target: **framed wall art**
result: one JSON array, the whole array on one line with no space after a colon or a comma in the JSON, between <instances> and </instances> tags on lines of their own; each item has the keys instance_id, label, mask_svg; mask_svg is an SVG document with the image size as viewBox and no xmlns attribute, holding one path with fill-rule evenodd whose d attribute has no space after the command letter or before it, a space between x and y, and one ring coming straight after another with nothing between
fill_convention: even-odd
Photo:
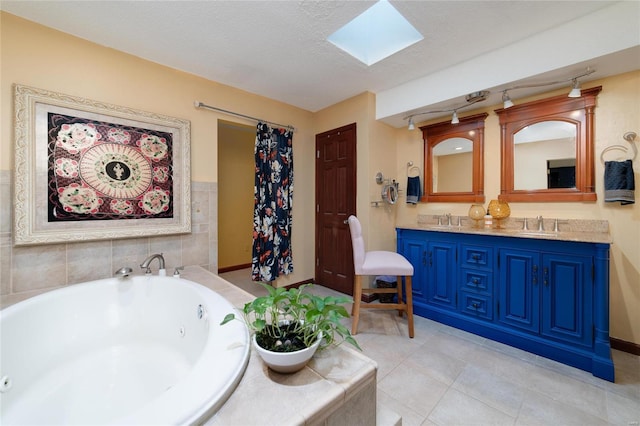
<instances>
[{"instance_id":1,"label":"framed wall art","mask_svg":"<svg viewBox=\"0 0 640 426\"><path fill-rule=\"evenodd\" d=\"M190 121L15 84L15 177L14 200L14 244L27 245L187 233L191 231L190 128Z\"/></svg>"}]
</instances>

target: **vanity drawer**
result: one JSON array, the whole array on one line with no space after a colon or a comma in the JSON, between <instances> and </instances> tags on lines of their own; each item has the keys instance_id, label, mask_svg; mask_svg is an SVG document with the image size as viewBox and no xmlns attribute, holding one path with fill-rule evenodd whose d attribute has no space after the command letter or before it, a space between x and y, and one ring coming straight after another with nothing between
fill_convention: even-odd
<instances>
[{"instance_id":1,"label":"vanity drawer","mask_svg":"<svg viewBox=\"0 0 640 426\"><path fill-rule=\"evenodd\" d=\"M460 306L461 312L467 315L488 320L493 320L492 297L463 291L461 293L461 304Z\"/></svg>"},{"instance_id":2,"label":"vanity drawer","mask_svg":"<svg viewBox=\"0 0 640 426\"><path fill-rule=\"evenodd\" d=\"M492 269L493 249L489 247L476 246L470 245L462 245L461 249L462 255L462 266L488 269Z\"/></svg>"},{"instance_id":3,"label":"vanity drawer","mask_svg":"<svg viewBox=\"0 0 640 426\"><path fill-rule=\"evenodd\" d=\"M461 271L461 289L465 291L469 291L481 293L491 294L492 290L491 285L493 281L492 277L493 273L481 271L474 269L469 269L463 268Z\"/></svg>"}]
</instances>

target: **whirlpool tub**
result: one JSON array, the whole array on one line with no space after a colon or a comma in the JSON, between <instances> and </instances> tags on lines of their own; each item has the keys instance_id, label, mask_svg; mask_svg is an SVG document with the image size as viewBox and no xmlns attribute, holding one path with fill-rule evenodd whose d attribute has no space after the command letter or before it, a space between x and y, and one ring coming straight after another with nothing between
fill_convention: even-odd
<instances>
[{"instance_id":1,"label":"whirlpool tub","mask_svg":"<svg viewBox=\"0 0 640 426\"><path fill-rule=\"evenodd\" d=\"M0 365L0 425L37 424L188 424L200 422L212 415L229 397L242 377L249 358L249 337L246 327L239 320L219 327L225 315L235 308L217 293L201 285L181 278L150 276L135 276L101 280L75 285L36 296L0 311L1 352Z\"/></svg>"}]
</instances>

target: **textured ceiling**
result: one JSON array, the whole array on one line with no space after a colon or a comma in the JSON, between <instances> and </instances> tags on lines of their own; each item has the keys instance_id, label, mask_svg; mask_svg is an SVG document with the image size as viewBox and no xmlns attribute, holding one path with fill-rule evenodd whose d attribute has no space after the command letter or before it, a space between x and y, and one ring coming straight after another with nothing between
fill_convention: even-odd
<instances>
[{"instance_id":1,"label":"textured ceiling","mask_svg":"<svg viewBox=\"0 0 640 426\"><path fill-rule=\"evenodd\" d=\"M424 36L424 40L369 67L327 42L326 37L372 5L373 1L53 1L1 1L2 10L82 38L146 59L311 111L316 111L365 91L378 92L387 90L517 42L608 6L611 1L390 1ZM530 52L541 56L545 52Z\"/></svg>"}]
</instances>

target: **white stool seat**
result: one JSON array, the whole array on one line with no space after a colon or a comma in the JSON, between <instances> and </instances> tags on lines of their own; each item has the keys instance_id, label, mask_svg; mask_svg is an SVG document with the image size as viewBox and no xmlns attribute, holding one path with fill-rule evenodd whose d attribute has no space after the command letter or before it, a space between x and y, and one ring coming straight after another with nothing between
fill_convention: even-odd
<instances>
[{"instance_id":1,"label":"white stool seat","mask_svg":"<svg viewBox=\"0 0 640 426\"><path fill-rule=\"evenodd\" d=\"M364 260L360 269L360 275L377 275L412 276L414 272L414 269L410 262L404 257L396 252L384 251L370 251L365 254Z\"/></svg>"},{"instance_id":2,"label":"white stool seat","mask_svg":"<svg viewBox=\"0 0 640 426\"><path fill-rule=\"evenodd\" d=\"M360 221L352 214L348 219L352 241L355 277L354 278L354 301L352 311L352 335L357 334L360 308L397 309L400 316L407 313L409 337L414 338L414 331L411 282L414 272L414 268L406 258L396 252L386 251L374 251L366 252ZM375 276L384 275L396 276L397 282L396 288L362 288L362 276ZM362 293L397 293L397 303L361 304ZM403 296L403 276L406 300Z\"/></svg>"}]
</instances>

